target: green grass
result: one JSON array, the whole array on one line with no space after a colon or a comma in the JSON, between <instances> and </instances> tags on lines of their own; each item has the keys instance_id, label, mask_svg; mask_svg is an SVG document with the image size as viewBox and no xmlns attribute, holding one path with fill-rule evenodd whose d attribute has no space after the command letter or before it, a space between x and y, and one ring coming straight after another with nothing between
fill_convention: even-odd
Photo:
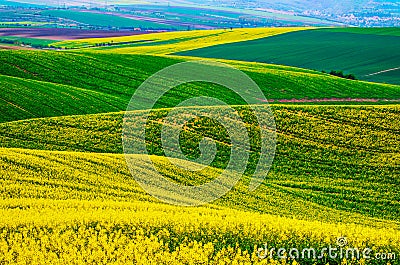
<instances>
[{"instance_id":1,"label":"green grass","mask_svg":"<svg viewBox=\"0 0 400 265\"><path fill-rule=\"evenodd\" d=\"M342 70L348 73L353 73L361 80L399 84L398 71L391 71L384 74L370 75L381 71L400 67L400 38L398 29L366 29L340 28L338 29L322 29L294 32L251 41L216 46L178 53L180 55L227 59L270 63L288 65L310 69L330 71L331 70Z\"/></svg>"},{"instance_id":2,"label":"green grass","mask_svg":"<svg viewBox=\"0 0 400 265\"><path fill-rule=\"evenodd\" d=\"M44 51L0 51L0 81L5 84L0 92L2 114L0 122L24 119L66 115L124 111L136 88L151 75L159 70L182 60L153 56L56 52ZM400 86L377 84L345 80L316 72L294 68L234 62L229 63L241 69L256 81L268 99L342 98L400 99ZM231 105L243 104L242 99L228 89L210 84L193 83L177 87L162 97L155 107L158 108L175 106L183 100L195 96L203 95L216 97Z\"/></svg>"},{"instance_id":3,"label":"green grass","mask_svg":"<svg viewBox=\"0 0 400 265\"><path fill-rule=\"evenodd\" d=\"M152 22L136 20L128 18L121 17L114 15L102 14L86 12L82 12L66 10L49 10L41 12L42 15L49 16L58 17L75 21L83 24L87 24L92 26L113 27L121 28L122 27L128 27L148 29L179 29L178 27Z\"/></svg>"}]
</instances>

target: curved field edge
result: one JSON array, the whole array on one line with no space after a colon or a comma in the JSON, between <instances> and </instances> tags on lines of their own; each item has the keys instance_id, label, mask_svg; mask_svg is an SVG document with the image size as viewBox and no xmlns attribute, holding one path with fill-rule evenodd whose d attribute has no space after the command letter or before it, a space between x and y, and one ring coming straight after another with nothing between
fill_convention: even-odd
<instances>
[{"instance_id":1,"label":"curved field edge","mask_svg":"<svg viewBox=\"0 0 400 265\"><path fill-rule=\"evenodd\" d=\"M352 33L361 34L382 35L396 36L400 36L400 28L398 27L391 27L385 28L387 27L379 28L361 28L354 27L350 28L327 28L323 29L324 31L337 32L341 32Z\"/></svg>"},{"instance_id":2,"label":"curved field edge","mask_svg":"<svg viewBox=\"0 0 400 265\"><path fill-rule=\"evenodd\" d=\"M0 122L30 118L121 111L125 110L136 89L150 76L160 70L177 63L182 62L182 58L170 58L154 56L133 55L72 53L33 51L0 51L0 81L4 88L0 92L0 105L3 114L0 118ZM337 99L339 102L344 99L380 101L400 100L400 86L379 84L356 81L345 80L309 70L280 66L232 61L221 61L241 70L255 81L269 100L275 102L297 100ZM212 96L232 105L243 104L243 100L234 93L228 89L211 84L197 83L189 83L174 89L167 94L157 103L156 108L173 107L188 98L199 96Z\"/></svg>"},{"instance_id":3,"label":"curved field edge","mask_svg":"<svg viewBox=\"0 0 400 265\"><path fill-rule=\"evenodd\" d=\"M167 54L175 52L227 43L231 43L246 40L252 40L289 32L309 29L300 27L294 28L254 28L244 29L222 30L205 30L185 31L158 33L147 34L142 36L135 36L108 38L104 38L84 39L76 41L65 41L52 44L52 46L65 49L71 49L96 47L84 50L96 52L127 53L154 54Z\"/></svg>"},{"instance_id":4,"label":"curved field edge","mask_svg":"<svg viewBox=\"0 0 400 265\"><path fill-rule=\"evenodd\" d=\"M257 139L257 129L250 111L245 107L235 107L245 122L248 133L255 137L250 141L251 153L243 184L236 195L222 200L223 205L260 212L274 213L316 220L350 220L363 223L366 218L397 220L399 205L396 199L399 193L397 173L399 166L399 134L400 130L398 121L399 105L391 106L273 106L278 136L275 160L262 188L255 194L248 193L245 187L257 163L260 145ZM0 142L2 147L11 147L72 151L122 153L122 125L123 113L104 114L29 120L17 122L5 123L0 126ZM229 138L220 127L206 120L195 120L186 124L185 129L181 134L181 143L187 155L194 158L199 155L198 144L204 136L217 141L218 152L211 166L220 170L224 169L229 158L230 146ZM147 134L145 139L150 155L165 156L160 139L162 120L168 113L168 108L152 112L148 121L143 118L142 112L138 112L131 122L132 128L146 126ZM214 174L205 173L201 177L181 172L170 163L165 162L159 170L171 170L178 172L172 180L192 185L196 185L213 178ZM361 214L363 218L352 218ZM131 137L136 138L134 130ZM262 111L264 107L258 106Z\"/></svg>"},{"instance_id":5,"label":"curved field edge","mask_svg":"<svg viewBox=\"0 0 400 265\"><path fill-rule=\"evenodd\" d=\"M398 223L367 218L349 213L346 220L339 221L344 211L326 210L322 212L337 222L328 222L299 220L292 215L287 218L278 216L276 211L273 215L225 208L223 201L206 207L187 208L161 204L155 201L136 184L125 168L123 155L54 152L20 149L6 149L0 148L2 178L0 208L1 215L0 228L1 237L0 242L0 261L7 263L17 263L29 259L32 263L57 262L65 264L74 264L78 262L103 264L107 263L122 264L127 262L168 264L172 263L187 264L188 260L206 263L216 263L226 259L251 264L266 263L257 256L257 249L266 243L271 247L291 246L301 249L311 247L321 249L330 245L334 246L338 237L347 237L351 247L363 248L369 247L378 252L390 251L395 252L400 250ZM238 187L226 199L230 201L236 196L243 196L243 191ZM301 264L327 264L313 259L304 259ZM302 209L315 206L306 202L299 204ZM280 198L287 206L290 201L290 196ZM360 260L353 264L370 264L368 260ZM363 220L361 225L351 224L357 220ZM157 157L153 162L158 163L165 159ZM256 201L263 202L262 197L256 196ZM281 264L279 259L269 263ZM137 165L143 168L145 174L146 165ZM332 265L339 261L331 260Z\"/></svg>"},{"instance_id":6,"label":"curved field edge","mask_svg":"<svg viewBox=\"0 0 400 265\"><path fill-rule=\"evenodd\" d=\"M341 70L345 72L354 74L358 79L386 83L399 84L398 74L400 53L398 45L400 38L397 29L347 29L333 28L331 29L316 29L305 31L298 31L255 40L216 45L211 47L198 48L188 51L175 53L179 55L194 56L206 58L215 58L248 61L288 65L322 71Z\"/></svg>"}]
</instances>

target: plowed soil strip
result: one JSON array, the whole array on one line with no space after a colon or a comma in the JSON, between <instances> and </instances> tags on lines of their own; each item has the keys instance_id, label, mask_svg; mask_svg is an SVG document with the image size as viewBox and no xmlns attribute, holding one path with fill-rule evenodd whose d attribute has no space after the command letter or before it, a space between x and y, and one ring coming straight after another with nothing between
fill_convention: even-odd
<instances>
[{"instance_id":1,"label":"plowed soil strip","mask_svg":"<svg viewBox=\"0 0 400 265\"><path fill-rule=\"evenodd\" d=\"M383 99L363 98L324 98L320 99L268 99L268 102L273 103L275 102L280 103L308 103L329 102L358 102L356 103L363 102L370 102L374 103L379 102L400 102L400 99ZM265 102L265 100L261 100L259 101Z\"/></svg>"}]
</instances>

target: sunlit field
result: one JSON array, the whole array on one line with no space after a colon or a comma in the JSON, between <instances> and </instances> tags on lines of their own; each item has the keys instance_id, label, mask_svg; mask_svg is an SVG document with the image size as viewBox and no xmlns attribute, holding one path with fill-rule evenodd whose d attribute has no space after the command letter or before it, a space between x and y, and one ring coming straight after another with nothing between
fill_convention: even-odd
<instances>
[{"instance_id":1,"label":"sunlit field","mask_svg":"<svg viewBox=\"0 0 400 265\"><path fill-rule=\"evenodd\" d=\"M259 60L266 52L264 48L246 50L246 43L262 43L296 34L305 35L316 30L311 27L270 27L152 33L125 37L86 39L50 43L46 49L14 50L0 50L0 264L252 264L287 265L397 265L400 259L400 85L346 79L324 72L319 69ZM234 137L241 139L239 134L229 135L229 131L217 121L201 115L188 119L182 127L177 118L167 125L165 119L179 107L178 112L188 116L201 108L194 104L178 106L181 102L197 97L214 98L227 105L202 106L206 111L216 113L228 124L242 127L249 137L248 160L237 184L228 192L214 201L193 207L178 206L153 197L138 181L138 177L150 181L158 174L173 183L188 187L200 186L218 178L228 167L232 157ZM200 60L217 61L240 70L254 81L267 100L253 96L251 105L227 87L198 80L176 86L160 97L152 109L134 109L126 119L128 104L143 82L159 71L179 63ZM263 150L262 130L274 131L274 161L269 169L258 170ZM179 128L179 147L187 160L175 157L170 158L163 142L164 128ZM183 166L200 167L196 159L202 156L202 144L205 139L215 144L215 157L200 171L187 171ZM129 154L136 162L129 166L123 137L143 141L147 154L139 153ZM260 123L254 111L267 116L273 114L273 127ZM323 33L347 31L364 36L356 29L331 28ZM149 102L154 91L149 91L133 103ZM255 191L249 189L253 176L263 181ZM240 119L236 120L224 114L227 108L232 108ZM166 78L152 84L155 90L171 81ZM379 31L380 36L396 37L397 31ZM319 54L330 55L323 47L314 47ZM290 58L300 58L304 51L292 52ZM223 53L225 45L235 48L233 53ZM249 93L250 87L240 87L240 92ZM296 50L296 43L289 41L281 44L292 45ZM173 196L165 195L166 199L180 201ZM337 256L326 251L333 248ZM126 125L133 130L124 132ZM313 60L323 59L313 55Z\"/></svg>"}]
</instances>

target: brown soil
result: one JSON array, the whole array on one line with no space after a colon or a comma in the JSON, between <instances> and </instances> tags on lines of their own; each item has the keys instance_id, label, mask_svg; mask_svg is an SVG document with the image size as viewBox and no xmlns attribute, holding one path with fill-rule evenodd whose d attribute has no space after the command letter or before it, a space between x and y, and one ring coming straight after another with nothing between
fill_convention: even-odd
<instances>
[{"instance_id":1,"label":"brown soil","mask_svg":"<svg viewBox=\"0 0 400 265\"><path fill-rule=\"evenodd\" d=\"M114 37L136 35L148 33L143 31L127 31L87 30L64 28L0 28L0 36L11 36L29 38L45 39L54 40L70 40L87 38L91 38Z\"/></svg>"}]
</instances>

